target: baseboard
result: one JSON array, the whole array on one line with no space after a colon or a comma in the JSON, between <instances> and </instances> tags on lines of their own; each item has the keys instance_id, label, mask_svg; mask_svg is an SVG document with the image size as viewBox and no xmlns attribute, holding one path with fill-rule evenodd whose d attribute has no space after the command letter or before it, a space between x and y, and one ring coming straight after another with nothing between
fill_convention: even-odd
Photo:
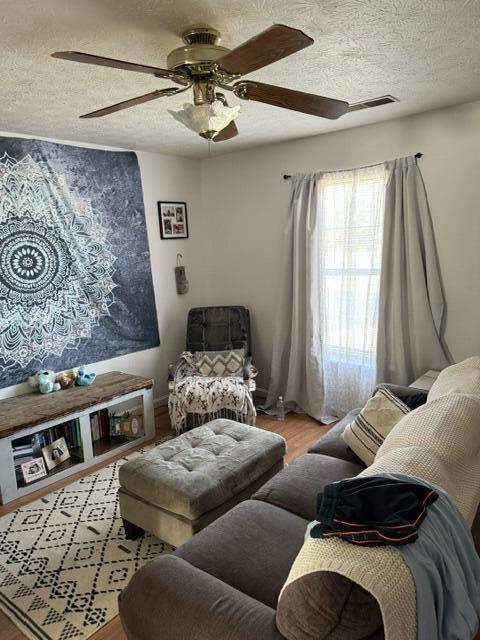
<instances>
[{"instance_id":1,"label":"baseboard","mask_svg":"<svg viewBox=\"0 0 480 640\"><path fill-rule=\"evenodd\" d=\"M155 408L167 405L168 401L169 394L165 394L154 399L154 406Z\"/></svg>"},{"instance_id":2,"label":"baseboard","mask_svg":"<svg viewBox=\"0 0 480 640\"><path fill-rule=\"evenodd\" d=\"M168 412L168 393L167 395L163 395L158 397L154 399L154 407L155 415L158 416L165 414Z\"/></svg>"}]
</instances>

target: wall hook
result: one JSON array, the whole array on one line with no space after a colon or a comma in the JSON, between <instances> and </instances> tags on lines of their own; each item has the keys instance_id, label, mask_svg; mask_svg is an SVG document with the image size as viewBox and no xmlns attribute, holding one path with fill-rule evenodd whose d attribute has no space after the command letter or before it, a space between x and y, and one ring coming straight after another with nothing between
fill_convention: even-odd
<instances>
[{"instance_id":1,"label":"wall hook","mask_svg":"<svg viewBox=\"0 0 480 640\"><path fill-rule=\"evenodd\" d=\"M177 293L181 295L187 293L189 289L189 283L186 277L185 267L181 263L183 257L181 253L177 253L176 267L174 268L176 284Z\"/></svg>"}]
</instances>

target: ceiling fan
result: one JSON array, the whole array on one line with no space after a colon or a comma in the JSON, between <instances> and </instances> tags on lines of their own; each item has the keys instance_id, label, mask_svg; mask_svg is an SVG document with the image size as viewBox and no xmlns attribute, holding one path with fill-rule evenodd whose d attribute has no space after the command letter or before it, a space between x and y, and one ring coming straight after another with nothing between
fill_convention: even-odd
<instances>
[{"instance_id":1,"label":"ceiling fan","mask_svg":"<svg viewBox=\"0 0 480 640\"><path fill-rule=\"evenodd\" d=\"M181 34L185 45L172 51L167 58L167 69L134 63L73 51L55 52L52 57L148 74L170 80L180 86L161 89L79 116L84 119L103 116L159 98L170 96L192 89L194 105L184 105L183 111L169 113L205 138L218 142L230 139L239 134L234 119L239 113L239 107L229 107L223 91L230 91L239 99L252 100L325 118L337 119L352 108L347 102L250 80L240 80L241 77L277 61L313 44L313 40L301 31L281 24L276 24L232 50L220 46L220 33L215 29L205 26L194 26Z\"/></svg>"}]
</instances>

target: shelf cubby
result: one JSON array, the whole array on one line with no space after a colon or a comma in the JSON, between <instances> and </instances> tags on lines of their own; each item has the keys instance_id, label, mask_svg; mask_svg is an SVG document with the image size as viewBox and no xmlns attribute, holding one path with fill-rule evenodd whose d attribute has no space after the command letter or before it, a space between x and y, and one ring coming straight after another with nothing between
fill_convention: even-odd
<instances>
[{"instance_id":1,"label":"shelf cubby","mask_svg":"<svg viewBox=\"0 0 480 640\"><path fill-rule=\"evenodd\" d=\"M152 389L153 380L118 372L99 375L93 385L86 387L74 387L47 395L32 393L0 401L0 496L2 504L29 493L111 457L140 443L154 438L155 432ZM142 428L136 437L127 437L103 431L100 437L93 437L91 416L101 413L108 417L110 413L123 412L128 407L141 415ZM49 469L45 461L47 453L44 449L63 436L70 456ZM47 473L27 483L19 466L22 456L25 462L42 460ZM60 446L58 456L64 455L64 447Z\"/></svg>"}]
</instances>

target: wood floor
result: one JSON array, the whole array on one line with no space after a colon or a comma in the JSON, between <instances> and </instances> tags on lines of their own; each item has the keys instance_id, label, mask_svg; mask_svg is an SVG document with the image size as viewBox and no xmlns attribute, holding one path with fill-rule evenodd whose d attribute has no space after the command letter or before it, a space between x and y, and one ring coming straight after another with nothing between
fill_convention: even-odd
<instances>
[{"instance_id":1,"label":"wood floor","mask_svg":"<svg viewBox=\"0 0 480 640\"><path fill-rule=\"evenodd\" d=\"M319 423L308 416L293 414L287 415L284 422L280 422L275 419L260 413L257 418L257 426L281 435L286 439L288 446L286 461L290 462L307 451L309 447L328 431L329 427ZM83 472L80 472L35 493L25 496L0 507L0 516L14 510L23 505L93 472L109 463L102 463ZM127 640L117 616L91 637L91 640ZM26 636L0 611L0 640L26 640ZM160 407L156 412L156 424L157 438L171 433L170 423L166 408ZM126 453L121 453L117 458L123 457ZM116 458L112 457L110 462Z\"/></svg>"}]
</instances>

